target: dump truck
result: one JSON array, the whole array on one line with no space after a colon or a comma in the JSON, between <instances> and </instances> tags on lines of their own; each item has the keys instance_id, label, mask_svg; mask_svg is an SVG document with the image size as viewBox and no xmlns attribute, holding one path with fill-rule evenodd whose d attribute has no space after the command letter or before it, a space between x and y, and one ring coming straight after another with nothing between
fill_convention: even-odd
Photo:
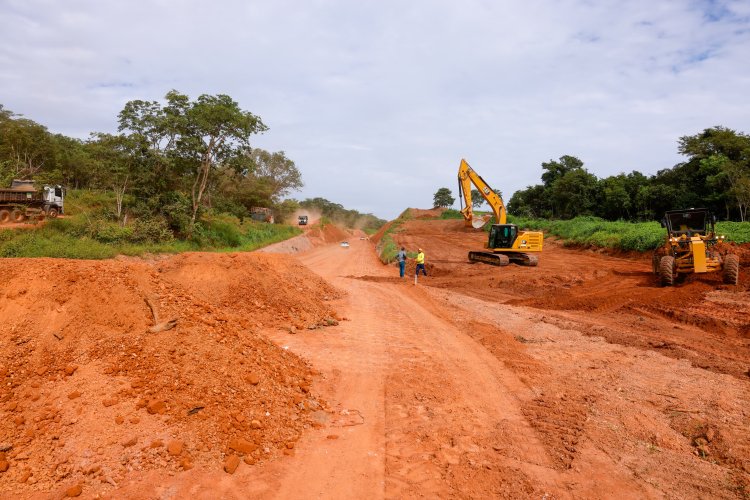
<instances>
[{"instance_id":1,"label":"dump truck","mask_svg":"<svg viewBox=\"0 0 750 500\"><path fill-rule=\"evenodd\" d=\"M306 215L302 215L298 216L298 225L308 225L308 216Z\"/></svg>"},{"instance_id":2,"label":"dump truck","mask_svg":"<svg viewBox=\"0 0 750 500\"><path fill-rule=\"evenodd\" d=\"M720 255L713 246L724 240L724 236L717 236L715 230L716 217L706 209L689 208L689 209L667 211L660 224L666 229L666 237L664 242L654 253L652 259L653 273L658 275L662 286L672 286L681 274L722 272L724 283L737 285L739 277L739 257L734 254Z\"/></svg>"},{"instance_id":3,"label":"dump truck","mask_svg":"<svg viewBox=\"0 0 750 500\"><path fill-rule=\"evenodd\" d=\"M28 219L40 220L45 217L55 218L60 214L64 214L64 190L61 185L51 186L45 185L42 191L36 189L32 180L13 180L10 188L0 188L0 223L17 222L22 222Z\"/></svg>"},{"instance_id":4,"label":"dump truck","mask_svg":"<svg viewBox=\"0 0 750 500\"><path fill-rule=\"evenodd\" d=\"M272 210L268 208L264 207L251 207L250 212L251 218L256 221L269 223L274 224L274 215Z\"/></svg>"}]
</instances>

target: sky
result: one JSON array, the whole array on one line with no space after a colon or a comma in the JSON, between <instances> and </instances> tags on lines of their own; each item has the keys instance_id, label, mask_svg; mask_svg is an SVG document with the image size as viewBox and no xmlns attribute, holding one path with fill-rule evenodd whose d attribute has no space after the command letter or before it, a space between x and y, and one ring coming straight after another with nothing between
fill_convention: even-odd
<instances>
[{"instance_id":1,"label":"sky","mask_svg":"<svg viewBox=\"0 0 750 500\"><path fill-rule=\"evenodd\" d=\"M677 151L678 138L718 125L750 133L750 1L468 0L357 1L331 0L130 0L0 0L0 104L57 132L84 139L92 132L116 132L118 113L130 99L160 100L173 88L194 98L201 94L228 94L244 109L258 115L270 129L252 140L254 147L283 152L299 167L306 187L290 196L299 199L318 196L357 210L391 220L407 207L429 208L439 187L449 187L458 199L456 175L462 157L493 187L502 191L507 202L514 191L540 182L541 163L567 155L579 156L589 171L600 177L638 170L649 175L682 161Z\"/></svg>"}]
</instances>

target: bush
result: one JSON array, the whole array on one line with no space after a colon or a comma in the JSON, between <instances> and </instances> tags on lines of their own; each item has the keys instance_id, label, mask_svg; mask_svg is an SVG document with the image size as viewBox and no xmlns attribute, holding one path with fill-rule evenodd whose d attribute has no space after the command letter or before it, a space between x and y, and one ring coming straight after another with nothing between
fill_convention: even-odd
<instances>
[{"instance_id":1,"label":"bush","mask_svg":"<svg viewBox=\"0 0 750 500\"><path fill-rule=\"evenodd\" d=\"M166 220L160 217L142 217L135 220L132 226L130 241L136 243L156 243L169 242L173 240L174 236Z\"/></svg>"},{"instance_id":2,"label":"bush","mask_svg":"<svg viewBox=\"0 0 750 500\"><path fill-rule=\"evenodd\" d=\"M462 219L464 218L462 213L458 210L452 209L445 209L440 216L440 219Z\"/></svg>"}]
</instances>

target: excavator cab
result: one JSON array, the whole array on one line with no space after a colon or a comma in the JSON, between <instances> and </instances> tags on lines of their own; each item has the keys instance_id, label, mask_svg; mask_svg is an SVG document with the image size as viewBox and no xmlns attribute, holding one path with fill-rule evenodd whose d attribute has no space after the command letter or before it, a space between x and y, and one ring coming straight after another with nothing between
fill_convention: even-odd
<instances>
[{"instance_id":1,"label":"excavator cab","mask_svg":"<svg viewBox=\"0 0 750 500\"><path fill-rule=\"evenodd\" d=\"M488 244L488 248L512 248L515 241L518 235L518 227L513 224L495 224L491 227Z\"/></svg>"}]
</instances>

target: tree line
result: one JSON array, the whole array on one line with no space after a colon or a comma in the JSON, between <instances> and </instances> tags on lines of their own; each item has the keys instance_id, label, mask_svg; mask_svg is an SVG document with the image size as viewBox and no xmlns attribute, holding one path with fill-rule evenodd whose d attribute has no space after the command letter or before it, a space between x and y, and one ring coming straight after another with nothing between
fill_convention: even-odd
<instances>
[{"instance_id":1,"label":"tree line","mask_svg":"<svg viewBox=\"0 0 750 500\"><path fill-rule=\"evenodd\" d=\"M634 171L600 179L586 169L582 161L576 157L567 155L542 163L541 183L516 192L508 202L508 213L521 216L552 219L568 219L583 215L590 215L609 220L659 220L667 210L695 207L708 208L720 219L743 221L747 220L747 209L750 202L750 136L718 125L694 135L681 137L678 142L678 150L687 160L650 176Z\"/></svg>"},{"instance_id":2,"label":"tree line","mask_svg":"<svg viewBox=\"0 0 750 500\"><path fill-rule=\"evenodd\" d=\"M124 224L129 216L158 218L176 233L189 234L205 211L213 210L247 218L253 206L269 207L290 213L298 207L295 201L282 198L303 186L301 174L295 164L283 151L271 152L251 146L251 137L269 130L260 117L240 108L239 104L227 95L202 95L194 100L175 90L166 93L165 102L137 100L128 102L118 116L118 134L93 132L86 141L49 132L45 126L16 114L0 105L0 184L7 187L14 178L29 178L41 183L58 184L77 189L105 190L114 193L116 202L111 216Z\"/></svg>"},{"instance_id":3,"label":"tree line","mask_svg":"<svg viewBox=\"0 0 750 500\"><path fill-rule=\"evenodd\" d=\"M510 214L526 217L548 219L568 219L586 215L599 217L608 220L625 220L636 221L659 220L667 210L695 207L708 208L719 218L724 220L747 221L750 202L750 135L719 126L706 129L695 135L681 137L678 142L678 150L687 160L650 176L637 171L600 178L590 172L579 158L569 155L542 163L541 183L515 192L506 205ZM449 188L440 188L434 195L434 207L450 207L455 201ZM472 189L472 201L475 208L485 202L479 192Z\"/></svg>"}]
</instances>

